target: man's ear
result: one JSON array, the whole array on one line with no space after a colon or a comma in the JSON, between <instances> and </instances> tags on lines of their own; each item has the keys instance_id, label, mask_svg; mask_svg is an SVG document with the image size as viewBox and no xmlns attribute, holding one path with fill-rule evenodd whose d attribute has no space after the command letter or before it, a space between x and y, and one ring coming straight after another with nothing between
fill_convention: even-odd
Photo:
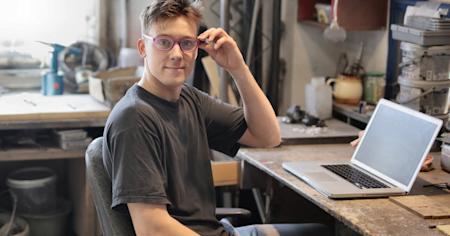
<instances>
[{"instance_id":1,"label":"man's ear","mask_svg":"<svg viewBox=\"0 0 450 236\"><path fill-rule=\"evenodd\" d=\"M141 38L139 40L138 38L137 44L137 48L140 56L143 58L147 55L146 54L145 40Z\"/></svg>"}]
</instances>

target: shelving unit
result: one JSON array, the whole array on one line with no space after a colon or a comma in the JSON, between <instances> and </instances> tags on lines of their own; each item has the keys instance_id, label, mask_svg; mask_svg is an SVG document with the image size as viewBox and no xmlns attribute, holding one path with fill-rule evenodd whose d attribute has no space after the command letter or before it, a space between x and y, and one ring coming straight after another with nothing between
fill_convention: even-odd
<instances>
[{"instance_id":1,"label":"shelving unit","mask_svg":"<svg viewBox=\"0 0 450 236\"><path fill-rule=\"evenodd\" d=\"M339 0L337 12L339 25L348 31L353 31L376 30L385 29L387 24L388 0ZM309 22L317 22L315 17L316 13L315 4L320 3L329 4L333 7L333 0L298 0L298 14L297 18L300 23L304 23L321 27L322 24L316 25Z\"/></svg>"}]
</instances>

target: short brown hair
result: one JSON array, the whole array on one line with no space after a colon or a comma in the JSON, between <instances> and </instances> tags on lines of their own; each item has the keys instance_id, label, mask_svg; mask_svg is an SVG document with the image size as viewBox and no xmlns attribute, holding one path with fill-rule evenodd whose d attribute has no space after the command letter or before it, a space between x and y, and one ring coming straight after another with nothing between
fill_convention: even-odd
<instances>
[{"instance_id":1,"label":"short brown hair","mask_svg":"<svg viewBox=\"0 0 450 236\"><path fill-rule=\"evenodd\" d=\"M184 16L195 21L195 23L199 24L202 18L201 14L200 9L201 4L199 0L153 0L142 12L140 16L141 24L141 32L144 33L149 29L151 25L159 21L168 19L179 16Z\"/></svg>"}]
</instances>

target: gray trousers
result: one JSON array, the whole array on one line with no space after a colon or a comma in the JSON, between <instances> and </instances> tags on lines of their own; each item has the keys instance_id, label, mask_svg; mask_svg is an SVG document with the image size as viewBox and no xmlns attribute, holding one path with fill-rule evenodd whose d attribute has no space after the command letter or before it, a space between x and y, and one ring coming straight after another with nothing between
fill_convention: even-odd
<instances>
[{"instance_id":1,"label":"gray trousers","mask_svg":"<svg viewBox=\"0 0 450 236\"><path fill-rule=\"evenodd\" d=\"M221 222L224 226L226 230L234 236L317 236L315 235L324 236L332 235L332 234L329 228L323 224L313 223L286 224L264 224L252 225L234 228L227 220L222 219Z\"/></svg>"}]
</instances>

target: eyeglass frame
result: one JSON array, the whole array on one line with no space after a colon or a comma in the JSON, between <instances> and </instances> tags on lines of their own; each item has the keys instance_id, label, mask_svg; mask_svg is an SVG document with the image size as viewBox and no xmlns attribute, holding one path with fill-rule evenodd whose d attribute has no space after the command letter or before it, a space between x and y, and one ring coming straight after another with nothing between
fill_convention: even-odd
<instances>
[{"instance_id":1,"label":"eyeglass frame","mask_svg":"<svg viewBox=\"0 0 450 236\"><path fill-rule=\"evenodd\" d=\"M163 35L158 36L154 37L151 36L146 34L142 34L142 36L145 40L146 39L152 40L152 44L159 50L164 51L168 51L172 50L176 43L184 53L189 52L195 51L195 49L198 49L199 45L204 43L205 42L198 39L187 37L182 38L178 40L176 40L169 36ZM173 41L173 43L171 47L167 49L162 49L155 45L155 40L159 38L165 38L169 39ZM189 39L192 40L196 42L196 44L192 49L188 50L183 49L183 48L180 44L181 41L185 39Z\"/></svg>"}]
</instances>

